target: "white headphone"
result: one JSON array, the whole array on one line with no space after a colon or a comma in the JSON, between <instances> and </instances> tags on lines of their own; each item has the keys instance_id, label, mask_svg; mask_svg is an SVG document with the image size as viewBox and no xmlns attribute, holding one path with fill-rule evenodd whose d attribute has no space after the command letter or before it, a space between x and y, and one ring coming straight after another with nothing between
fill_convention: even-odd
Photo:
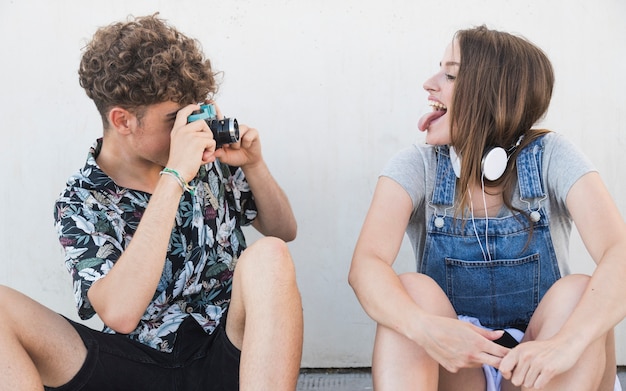
<instances>
[{"instance_id":1,"label":"white headphone","mask_svg":"<svg viewBox=\"0 0 626 391\"><path fill-rule=\"evenodd\" d=\"M500 178L506 170L508 160L508 156L505 150L501 147L495 147L488 150L483 156L481 163L481 168L482 174L487 180L494 181ZM461 158L455 151L454 147L450 146L449 150L452 166L456 176L460 179L461 169Z\"/></svg>"},{"instance_id":2,"label":"white headphone","mask_svg":"<svg viewBox=\"0 0 626 391\"><path fill-rule=\"evenodd\" d=\"M481 170L483 178L492 181L499 179L506 170L508 160L508 156L505 150L500 147L495 147L488 150L483 156L481 163ZM476 238L480 247L485 261L491 261L491 255L489 250L488 227L489 218L487 214L487 209L484 190L484 182L481 177L481 183L483 190L483 203L485 210L485 248L483 246L475 225L474 218L473 205L471 202L471 193L468 188L468 193L470 198L471 214L472 221ZM455 151L454 147L450 146L449 151L451 163L455 174L460 179L461 169L461 158Z\"/></svg>"}]
</instances>

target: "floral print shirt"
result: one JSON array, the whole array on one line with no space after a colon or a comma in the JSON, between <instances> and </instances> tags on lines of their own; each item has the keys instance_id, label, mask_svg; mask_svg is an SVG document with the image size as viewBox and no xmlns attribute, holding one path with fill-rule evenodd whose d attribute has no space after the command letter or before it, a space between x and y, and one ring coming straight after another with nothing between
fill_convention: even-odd
<instances>
[{"instance_id":1,"label":"floral print shirt","mask_svg":"<svg viewBox=\"0 0 626 391\"><path fill-rule=\"evenodd\" d=\"M254 199L242 170L216 161L201 167L197 176L189 184L195 187L194 193L186 192L182 195L171 236L162 276L153 297L139 324L129 337L160 351L171 352L175 342L177 329L184 319L191 315L208 333L213 332L229 305L233 273L238 257L247 245L241 227L250 224L257 215ZM87 292L92 283L104 277L130 243L150 199L150 194L118 186L98 166L95 160L101 146L100 138L90 150L84 167L69 179L55 206L55 224L65 257L65 264L73 279L73 288L80 318L88 319L96 313L88 300ZM115 333L105 325L103 332Z\"/></svg>"}]
</instances>

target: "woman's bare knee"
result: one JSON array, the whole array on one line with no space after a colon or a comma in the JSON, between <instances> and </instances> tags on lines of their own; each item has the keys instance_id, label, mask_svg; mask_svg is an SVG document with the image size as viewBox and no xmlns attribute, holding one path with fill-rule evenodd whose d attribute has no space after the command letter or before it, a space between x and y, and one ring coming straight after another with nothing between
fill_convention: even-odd
<instances>
[{"instance_id":1,"label":"woman's bare knee","mask_svg":"<svg viewBox=\"0 0 626 391\"><path fill-rule=\"evenodd\" d=\"M590 277L582 274L573 274L562 278L555 282L542 299L533 315L529 324L525 338L527 340L544 339L549 338L558 332L558 331L569 317L580 300L588 285Z\"/></svg>"},{"instance_id":2,"label":"woman's bare knee","mask_svg":"<svg viewBox=\"0 0 626 391\"><path fill-rule=\"evenodd\" d=\"M551 300L558 300L562 302L572 302L577 304L586 289L591 277L583 274L571 274L556 281L546 294L544 299L547 298ZM555 295L555 299L551 297Z\"/></svg>"},{"instance_id":3,"label":"woman's bare knee","mask_svg":"<svg viewBox=\"0 0 626 391\"><path fill-rule=\"evenodd\" d=\"M399 275L401 283L413 300L423 309L430 313L455 318L456 314L448 298L445 293L437 283L429 276L419 273L407 273Z\"/></svg>"}]
</instances>

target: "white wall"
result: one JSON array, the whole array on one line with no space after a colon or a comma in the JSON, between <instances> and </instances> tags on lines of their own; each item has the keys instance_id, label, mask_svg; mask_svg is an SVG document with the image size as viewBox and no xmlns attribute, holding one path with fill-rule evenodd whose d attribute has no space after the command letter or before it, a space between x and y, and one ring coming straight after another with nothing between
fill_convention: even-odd
<instances>
[{"instance_id":1,"label":"white wall","mask_svg":"<svg viewBox=\"0 0 626 391\"><path fill-rule=\"evenodd\" d=\"M405 0L229 1L147 1L111 0L105 2L0 0L0 41L2 49L0 80L0 114L3 137L0 146L0 282L21 290L59 312L74 317L70 280L62 264L62 257L53 228L53 203L68 176L82 166L88 148L101 133L99 115L78 85L76 72L82 48L97 27L129 16L158 12L186 33L198 38L217 68L226 72L218 99L224 112L260 129L267 162L290 197L299 222L299 238L290 245L297 264L306 322L303 367L335 367L368 366L374 325L363 312L346 281L352 251L380 169L394 152L422 137L416 129L417 120L425 108L426 95L421 84L435 69L454 31L478 24L523 34L544 48L553 61L557 78L556 91L545 125L569 136L586 151L602 173L623 214L626 210L626 182L621 180L626 162L626 110L624 106L626 47L626 3L622 0L529 0L453 0L445 2ZM592 270L591 262L576 236L572 245L577 270ZM626 324L618 328L619 362L626 365ZM398 271L412 269L412 255L405 246L397 263Z\"/></svg>"}]
</instances>

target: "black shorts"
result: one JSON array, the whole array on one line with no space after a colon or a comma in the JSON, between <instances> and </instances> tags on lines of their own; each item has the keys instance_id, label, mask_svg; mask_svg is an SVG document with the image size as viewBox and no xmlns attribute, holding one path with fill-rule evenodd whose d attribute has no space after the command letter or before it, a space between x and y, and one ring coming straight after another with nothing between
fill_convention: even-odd
<instances>
[{"instance_id":1,"label":"black shorts","mask_svg":"<svg viewBox=\"0 0 626 391\"><path fill-rule=\"evenodd\" d=\"M46 387L45 390L71 391L78 390L94 390L98 391L127 390L173 391L178 390L225 390L234 391L239 389L239 372L240 352L229 340L222 324L210 335L205 332L190 315L180 326L175 347L171 353L163 353L131 339L124 335L103 333L67 319L80 335L88 351L86 360L79 372L69 383L57 388Z\"/></svg>"}]
</instances>

